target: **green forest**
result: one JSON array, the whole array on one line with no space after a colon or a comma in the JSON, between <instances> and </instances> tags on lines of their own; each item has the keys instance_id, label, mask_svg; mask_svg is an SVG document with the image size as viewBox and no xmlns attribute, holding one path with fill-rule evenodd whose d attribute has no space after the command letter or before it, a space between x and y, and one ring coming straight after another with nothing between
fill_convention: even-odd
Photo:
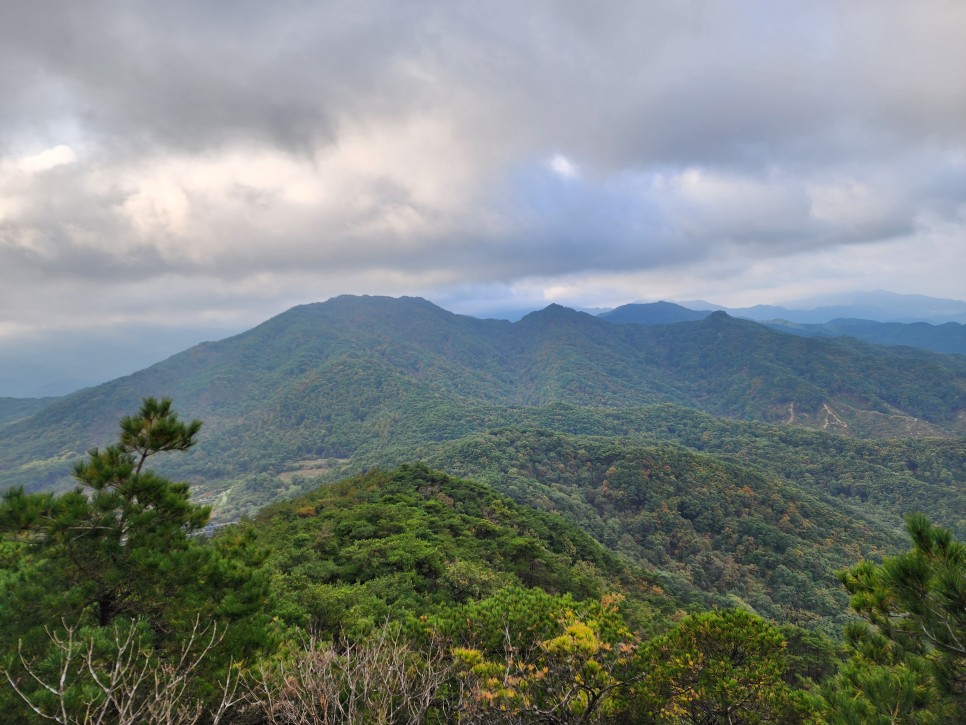
<instances>
[{"instance_id":1,"label":"green forest","mask_svg":"<svg viewBox=\"0 0 966 725\"><path fill-rule=\"evenodd\" d=\"M150 459L191 449L202 423L180 421L169 400L145 399L136 414L122 418L117 443L94 449L72 470L78 487L60 494L8 490L0 507L3 688L0 704L3 722L118 722L642 722L955 722L965 716L966 546L922 515L906 517L907 550L878 562L858 561L837 572L853 615L837 637L787 621L778 581L769 587L775 608L763 618L736 596L714 601L686 583L695 578L642 565L663 562L663 546L686 545L683 519L697 536L707 520L737 515L723 506L752 509L762 530L744 538L779 536L783 518L802 526L782 499L754 500L763 490L747 471L728 468L683 451L588 451L583 468L611 464L605 474L613 494L582 495L589 517L616 505L626 513L614 533L639 544L639 556L620 556L564 517L515 502L484 483L455 478L421 464L368 472L268 507L252 518L206 533L210 509L191 502L189 487L153 473ZM722 489L676 501L679 473L702 465ZM649 518L659 544L637 534L639 511L657 511ZM731 562L741 577L740 531L717 549L735 548ZM541 460L567 448L561 440L549 440ZM680 510L665 523L660 511Z\"/></svg>"},{"instance_id":2,"label":"green forest","mask_svg":"<svg viewBox=\"0 0 966 725\"><path fill-rule=\"evenodd\" d=\"M241 335L187 350L140 372L60 398L0 401L0 722L125 723L946 723L966 720L966 357L909 348L885 348L848 338L793 336L719 313L673 324L620 323L553 306L515 323L458 316L413 298L343 297L290 310Z\"/></svg>"}]
</instances>

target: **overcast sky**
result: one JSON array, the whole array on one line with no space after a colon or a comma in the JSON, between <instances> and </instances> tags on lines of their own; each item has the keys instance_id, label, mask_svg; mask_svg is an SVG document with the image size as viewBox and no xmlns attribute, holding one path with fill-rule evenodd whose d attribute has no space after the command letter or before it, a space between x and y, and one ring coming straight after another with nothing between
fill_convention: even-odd
<instances>
[{"instance_id":1,"label":"overcast sky","mask_svg":"<svg viewBox=\"0 0 966 725\"><path fill-rule=\"evenodd\" d=\"M343 293L418 294L456 311L472 313L549 304L610 306L638 300L705 298L729 306L784 302L829 292L881 289L963 299L966 293L966 5L962 0L482 1L138 0L3 0L0 4L0 345L68 331L163 325L245 328L291 306Z\"/></svg>"}]
</instances>

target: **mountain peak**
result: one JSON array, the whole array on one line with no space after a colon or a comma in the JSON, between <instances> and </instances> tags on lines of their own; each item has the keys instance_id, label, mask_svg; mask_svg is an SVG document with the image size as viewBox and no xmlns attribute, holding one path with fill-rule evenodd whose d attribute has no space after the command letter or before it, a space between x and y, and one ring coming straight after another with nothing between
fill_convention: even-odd
<instances>
[{"instance_id":1,"label":"mountain peak","mask_svg":"<svg viewBox=\"0 0 966 725\"><path fill-rule=\"evenodd\" d=\"M556 318L584 314L570 308L566 307L557 303L552 303L544 308L529 313L522 318L521 321L529 319Z\"/></svg>"},{"instance_id":2,"label":"mountain peak","mask_svg":"<svg viewBox=\"0 0 966 725\"><path fill-rule=\"evenodd\" d=\"M520 323L540 323L566 321L576 324L585 323L589 321L597 322L597 317L556 303L552 303L545 308L530 313L521 318Z\"/></svg>"},{"instance_id":3,"label":"mountain peak","mask_svg":"<svg viewBox=\"0 0 966 725\"><path fill-rule=\"evenodd\" d=\"M692 310L671 302L659 301L652 303L636 303L624 305L599 315L599 317L613 323L622 324L630 323L655 325L662 324L672 324L680 322L702 320L708 315L707 311Z\"/></svg>"}]
</instances>

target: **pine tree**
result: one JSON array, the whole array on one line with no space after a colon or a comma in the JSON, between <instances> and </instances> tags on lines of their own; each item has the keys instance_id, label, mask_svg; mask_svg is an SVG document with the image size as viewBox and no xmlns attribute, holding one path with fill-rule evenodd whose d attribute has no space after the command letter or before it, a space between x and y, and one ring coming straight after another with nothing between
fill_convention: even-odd
<instances>
[{"instance_id":1,"label":"pine tree","mask_svg":"<svg viewBox=\"0 0 966 725\"><path fill-rule=\"evenodd\" d=\"M638 690L636 703L645 719L653 718L660 722L693 723L704 725L777 722L791 723L808 721L809 707L803 693L788 687L784 680L788 666L785 641L777 626L743 610L725 610L689 616L668 633L649 642L643 655L646 676Z\"/></svg>"},{"instance_id":2,"label":"pine tree","mask_svg":"<svg viewBox=\"0 0 966 725\"><path fill-rule=\"evenodd\" d=\"M222 681L233 656L245 656L264 640L262 605L266 589L266 577L255 569L260 563L248 540L230 535L211 541L195 536L209 520L210 508L192 503L188 484L169 481L144 467L148 459L160 453L184 451L193 446L202 423L181 421L172 409L170 399L145 398L137 414L121 419L119 442L103 449L93 448L73 472L79 486L60 495L9 490L0 501L0 637L0 666L11 683L51 677L64 667L64 660L84 649L98 653L96 663L119 662L135 651L161 673L184 657L185 643L197 638L199 630L219 632L218 639L206 651L205 666L194 671L196 680ZM16 710L17 700L7 691L0 699L0 720ZM89 701L71 691L64 695L71 703L79 697L86 707L102 707L105 700ZM113 645L124 640L131 631L137 634L127 651ZM79 678L77 693L91 692L91 683ZM76 640L73 649L60 646L68 635ZM23 691L29 699L45 690Z\"/></svg>"},{"instance_id":3,"label":"pine tree","mask_svg":"<svg viewBox=\"0 0 966 725\"><path fill-rule=\"evenodd\" d=\"M148 458L161 452L186 450L194 445L201 422L183 423L171 409L171 399L146 398L136 416L122 418L119 443L90 451L86 460L75 465L73 473L79 485L72 491L59 496L48 494L25 494L22 488L7 491L0 506L0 530L19 539L27 553L41 562L47 590L43 603L51 615L75 619L89 615L98 626L108 626L120 615L154 618L163 604L156 598L197 565L197 551L188 535L206 525L211 510L191 503L187 483L174 483L143 468Z\"/></svg>"},{"instance_id":4,"label":"pine tree","mask_svg":"<svg viewBox=\"0 0 966 725\"><path fill-rule=\"evenodd\" d=\"M832 722L878 722L937 723L966 721L966 545L953 539L950 531L931 524L921 513L908 516L905 524L914 546L909 552L885 560L879 565L866 561L838 575L851 595L851 607L866 620L848 626L845 633L853 654L825 689Z\"/></svg>"}]
</instances>

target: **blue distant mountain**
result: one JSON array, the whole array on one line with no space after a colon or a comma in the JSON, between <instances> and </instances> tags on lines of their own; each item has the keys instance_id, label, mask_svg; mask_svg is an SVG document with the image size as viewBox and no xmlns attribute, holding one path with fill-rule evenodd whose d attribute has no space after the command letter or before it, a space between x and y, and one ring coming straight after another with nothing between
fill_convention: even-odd
<instances>
[{"instance_id":1,"label":"blue distant mountain","mask_svg":"<svg viewBox=\"0 0 966 725\"><path fill-rule=\"evenodd\" d=\"M966 302L918 295L904 295L888 292L877 291L858 293L837 297L818 297L800 301L794 308L769 305L759 305L742 308L731 308L700 300L679 303L684 307L700 311L722 310L735 317L759 321L781 320L803 324L823 324L833 320L846 319L904 323L925 322L936 325L951 322L966 324Z\"/></svg>"},{"instance_id":2,"label":"blue distant mountain","mask_svg":"<svg viewBox=\"0 0 966 725\"><path fill-rule=\"evenodd\" d=\"M728 313L758 322L774 330L804 337L852 337L862 341L885 346L906 346L945 353L966 354L966 325L950 321L938 324L921 321L915 322L883 322L870 319L840 318L818 323L799 322L795 319L821 318L832 310L844 308L822 307L811 310L790 310L782 307L762 305L750 308L728 309ZM701 320L712 314L710 309L694 310L679 304L662 302L628 304L598 315L601 319L620 324L662 325ZM911 305L908 310L925 314L931 309L935 315L956 312L956 301L932 300L920 297L919 306ZM885 307L874 310L864 307L867 312L880 315L888 314Z\"/></svg>"},{"instance_id":3,"label":"blue distant mountain","mask_svg":"<svg viewBox=\"0 0 966 725\"><path fill-rule=\"evenodd\" d=\"M888 323L857 319L838 319L822 324L802 324L779 320L768 321L761 323L775 330L808 337L832 337L847 336L876 344L891 346L902 345L946 353L966 354L966 325L953 322L948 322L938 325L923 322L907 323Z\"/></svg>"}]
</instances>

